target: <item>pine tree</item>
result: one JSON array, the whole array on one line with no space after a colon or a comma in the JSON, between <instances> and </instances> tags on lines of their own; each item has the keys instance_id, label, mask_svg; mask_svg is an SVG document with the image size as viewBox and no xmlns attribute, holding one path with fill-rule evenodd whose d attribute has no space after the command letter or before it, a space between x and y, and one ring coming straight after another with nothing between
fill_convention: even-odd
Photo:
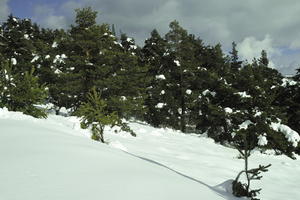
<instances>
[{"instance_id":1,"label":"pine tree","mask_svg":"<svg viewBox=\"0 0 300 200\"><path fill-rule=\"evenodd\" d=\"M54 99L59 106L64 106L68 108L72 108L75 110L80 106L81 102L85 102L87 94L92 87L95 86L95 81L99 79L102 80L109 69L109 65L106 66L107 59L103 58L104 49L107 49L114 40L109 37L108 26L106 25L102 25L100 26L96 24L96 19L97 13L88 7L89 8L76 9L76 20L75 18L76 26L72 25L70 30L67 35L65 35L63 40L57 42L61 50L60 54L56 55L58 58L56 63L60 72L59 75L60 77L52 90L55 95ZM55 92L61 89L61 92ZM97 63L96 61L101 61Z\"/></svg>"},{"instance_id":2,"label":"pine tree","mask_svg":"<svg viewBox=\"0 0 300 200\"><path fill-rule=\"evenodd\" d=\"M165 36L168 43L168 50L169 54L168 59L167 69L169 73L167 89L169 92L169 96L168 100L166 104L169 106L170 120L173 128L179 129L183 132L186 132L187 125L188 121L188 117L190 100L189 95L193 94L191 82L194 76L193 73L197 68L197 65L195 57L195 39L194 35L189 35L186 30L181 27L177 21L174 21L169 24L170 30Z\"/></svg>"},{"instance_id":3,"label":"pine tree","mask_svg":"<svg viewBox=\"0 0 300 200\"><path fill-rule=\"evenodd\" d=\"M232 42L232 51L228 53L232 54L231 55L230 57L231 61L231 67L233 70L237 70L241 68L242 61L239 61L238 52L236 48L236 46L237 46L235 42Z\"/></svg>"},{"instance_id":4,"label":"pine tree","mask_svg":"<svg viewBox=\"0 0 300 200\"><path fill-rule=\"evenodd\" d=\"M88 92L87 102L83 103L76 112L76 115L82 117L81 126L81 127L85 129L87 128L91 128L92 135L92 139L99 141L103 143L105 142L103 134L104 134L104 130L105 126L110 125L111 127L115 126L118 122L119 121L118 116L116 112L111 112L107 110L107 104L101 97L97 92L95 88L93 88L90 92L89 94Z\"/></svg>"},{"instance_id":5,"label":"pine tree","mask_svg":"<svg viewBox=\"0 0 300 200\"><path fill-rule=\"evenodd\" d=\"M29 72L18 74L12 74L11 70L9 67L9 65L4 63L0 71L0 82L2 83L0 86L0 107L7 107L11 111L19 111L37 118L46 118L47 116L46 111L40 108L36 107L37 104L44 104L47 97L47 89L44 85L39 85L38 78L34 76L34 68Z\"/></svg>"},{"instance_id":6,"label":"pine tree","mask_svg":"<svg viewBox=\"0 0 300 200\"><path fill-rule=\"evenodd\" d=\"M285 79L290 81L290 83L277 88L278 92L278 96L276 100L276 105L282 107L284 113L287 118L287 125L298 132L299 134L300 130L300 103L299 105L300 99L300 69L298 69L296 75L295 75L291 78L286 77ZM298 153L300 152L299 150Z\"/></svg>"},{"instance_id":7,"label":"pine tree","mask_svg":"<svg viewBox=\"0 0 300 200\"><path fill-rule=\"evenodd\" d=\"M11 15L7 18L7 21L3 23L2 27L2 35L0 38L1 43L3 44L3 48L0 49L0 51L4 57L8 62L9 68L11 68L13 74L17 73L21 73L26 71L30 71L32 67L31 61L34 57L33 55L35 51L32 40L31 39L33 31L31 21L27 19L22 20Z\"/></svg>"},{"instance_id":8,"label":"pine tree","mask_svg":"<svg viewBox=\"0 0 300 200\"><path fill-rule=\"evenodd\" d=\"M60 43L60 47L66 52L66 58L62 68L60 76L64 78L60 80L58 85L63 94L57 94L62 98L55 99L62 99L62 102L68 102L67 106L75 110L79 107L81 103L87 101L86 97L91 88L96 87L97 90L101 92L102 98L107 101L108 107L112 112L115 110L120 118L129 118L133 116L141 115L143 108L145 76L146 70L140 64L137 56L131 49L135 44L131 44L129 49L125 48L122 44L118 42L116 37L112 34L108 25L104 24L99 25L95 23L96 13L88 8L76 10L76 19L77 25L72 25L67 37ZM82 16L91 18L87 24L83 23L84 19L80 19ZM90 14L84 12L92 12Z\"/></svg>"},{"instance_id":9,"label":"pine tree","mask_svg":"<svg viewBox=\"0 0 300 200\"><path fill-rule=\"evenodd\" d=\"M166 125L165 118L168 114L166 106L164 107L166 100L166 92L165 88L166 88L165 82L167 72L165 68L167 53L166 42L159 34L157 30L153 30L151 33L151 37L145 41L145 45L142 49L142 56L141 60L145 63L144 64L149 66L147 76L150 77L150 81L148 85L146 90L147 94L147 98L145 100L145 104L147 111L144 116L145 120L155 127L162 125Z\"/></svg>"},{"instance_id":10,"label":"pine tree","mask_svg":"<svg viewBox=\"0 0 300 200\"><path fill-rule=\"evenodd\" d=\"M236 88L238 92L234 93L241 98L236 102L233 110L229 116L232 126L232 141L234 145L240 153L242 158L245 160L245 169L240 172L233 183L233 191L236 196L248 196L255 200L255 197L260 190L250 190L250 180L261 179L260 172L265 172L270 165L263 166L253 169L248 169L248 159L252 150L258 146L262 149L272 149L279 153L284 154L294 159L293 153L296 151L300 138L297 133L284 124L285 122L284 116L281 114L281 110L274 103L277 95L276 90L272 90L267 80L266 74L263 73L265 68L260 68L263 66L256 66L248 65L242 69L237 83L240 87ZM239 178L241 173L245 173L247 178L247 183L240 183ZM294 135L293 139L290 138L290 134ZM273 87L278 87L278 84Z\"/></svg>"},{"instance_id":11,"label":"pine tree","mask_svg":"<svg viewBox=\"0 0 300 200\"><path fill-rule=\"evenodd\" d=\"M269 63L269 60L267 56L267 52L264 50L261 51L261 56L258 60L259 64L267 67Z\"/></svg>"}]
</instances>

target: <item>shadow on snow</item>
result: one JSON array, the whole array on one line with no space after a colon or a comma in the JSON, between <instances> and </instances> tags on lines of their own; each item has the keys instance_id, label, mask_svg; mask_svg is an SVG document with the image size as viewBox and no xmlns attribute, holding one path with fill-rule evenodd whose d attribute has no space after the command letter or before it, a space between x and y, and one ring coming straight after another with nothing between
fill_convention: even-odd
<instances>
[{"instance_id":1,"label":"shadow on snow","mask_svg":"<svg viewBox=\"0 0 300 200\"><path fill-rule=\"evenodd\" d=\"M222 183L215 186L211 186L197 179L182 173L171 168L163 164L151 159L136 155L132 153L122 150L125 153L132 156L151 163L157 165L175 173L185 178L205 186L214 192L218 195L227 200L240 200L243 198L238 198L234 196L233 197L231 186L231 184L233 180L228 180Z\"/></svg>"}]
</instances>

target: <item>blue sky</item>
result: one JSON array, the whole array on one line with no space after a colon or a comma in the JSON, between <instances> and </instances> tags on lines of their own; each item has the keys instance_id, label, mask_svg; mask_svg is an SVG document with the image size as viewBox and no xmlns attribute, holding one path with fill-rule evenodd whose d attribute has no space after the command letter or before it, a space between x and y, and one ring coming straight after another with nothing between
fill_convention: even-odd
<instances>
[{"instance_id":1,"label":"blue sky","mask_svg":"<svg viewBox=\"0 0 300 200\"><path fill-rule=\"evenodd\" d=\"M61 0L10 0L8 3L10 9L13 14L18 17L23 18L32 18L32 17L34 13L34 9L36 5L40 5L44 4L45 5L49 5L49 7L53 7L56 8L63 3L67 1Z\"/></svg>"},{"instance_id":2,"label":"blue sky","mask_svg":"<svg viewBox=\"0 0 300 200\"><path fill-rule=\"evenodd\" d=\"M150 32L156 27L163 36L168 30L168 24L175 19L179 21L182 26L190 32L204 40L205 44L213 44L221 43L226 53L230 50L232 41L236 41L241 58L251 61L253 57L258 57L262 49L266 50L273 66L280 70L284 74L291 74L295 72L295 69L300 67L300 21L298 16L300 12L300 0L294 0L285 1L279 0L244 0L242 1L232 0L162 0L51 0L0 0L0 21L5 20L6 16L11 13L20 18L30 18L35 22L44 27L57 28L68 28L74 19L74 9L82 7L89 6L100 13L97 18L98 23L102 23L115 24L117 31L120 30L135 38L138 45L143 45L143 41L148 37Z\"/></svg>"}]
</instances>

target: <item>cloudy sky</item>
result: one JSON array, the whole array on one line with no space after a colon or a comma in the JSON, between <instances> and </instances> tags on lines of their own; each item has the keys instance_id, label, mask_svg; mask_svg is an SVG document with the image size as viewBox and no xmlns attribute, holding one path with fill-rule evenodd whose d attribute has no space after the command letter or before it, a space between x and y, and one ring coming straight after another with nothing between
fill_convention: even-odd
<instances>
[{"instance_id":1,"label":"cloudy sky","mask_svg":"<svg viewBox=\"0 0 300 200\"><path fill-rule=\"evenodd\" d=\"M159 30L161 34L165 34L168 30L168 24L175 19L187 30L204 40L205 44L212 44L221 43L225 52L230 50L232 41L237 42L240 57L251 61L253 57L259 57L262 48L266 50L271 60L271 64L278 69L284 74L293 74L296 68L300 68L300 20L298 16L300 12L300 0L294 0L185 0L72 0L0 0L0 20L4 21L9 13L21 18L30 18L39 23L41 26L55 28L68 28L73 21L75 8L90 6L99 12L98 23L104 23L115 24L117 31L120 30L135 38L138 44L142 45L144 40L149 36L150 31L155 28Z\"/></svg>"}]
</instances>

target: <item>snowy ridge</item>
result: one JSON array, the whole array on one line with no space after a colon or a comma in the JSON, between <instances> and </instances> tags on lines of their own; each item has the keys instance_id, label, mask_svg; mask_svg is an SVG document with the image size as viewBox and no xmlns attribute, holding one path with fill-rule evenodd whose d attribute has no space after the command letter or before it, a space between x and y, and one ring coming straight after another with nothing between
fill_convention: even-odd
<instances>
[{"instance_id":1,"label":"snowy ridge","mask_svg":"<svg viewBox=\"0 0 300 200\"><path fill-rule=\"evenodd\" d=\"M115 134L114 129L106 128L104 136L109 145L102 144L91 140L89 132L80 128L78 118L49 115L48 119L35 119L17 112L10 112L5 109L0 109L0 154L1 158L0 173L1 180L6 180L0 182L0 199L7 200L18 200L22 199L39 200L83 200L105 199L114 200L141 200L180 200L184 199L191 200L197 199L218 200L239 200L231 195L231 181L243 167L243 160L237 159L238 153L234 150L214 143L212 139L192 134L188 135L170 129L154 128L142 123L130 123L131 128L137 133L137 137L132 137L129 133L123 132ZM256 152L250 158L250 165L267 164L272 162L272 167L260 182L254 182L253 188L264 187L259 198L270 200L280 200L284 199L293 200L300 196L297 184L300 180L299 176L293 175L300 173L300 161L292 160L284 156L267 155Z\"/></svg>"}]
</instances>

